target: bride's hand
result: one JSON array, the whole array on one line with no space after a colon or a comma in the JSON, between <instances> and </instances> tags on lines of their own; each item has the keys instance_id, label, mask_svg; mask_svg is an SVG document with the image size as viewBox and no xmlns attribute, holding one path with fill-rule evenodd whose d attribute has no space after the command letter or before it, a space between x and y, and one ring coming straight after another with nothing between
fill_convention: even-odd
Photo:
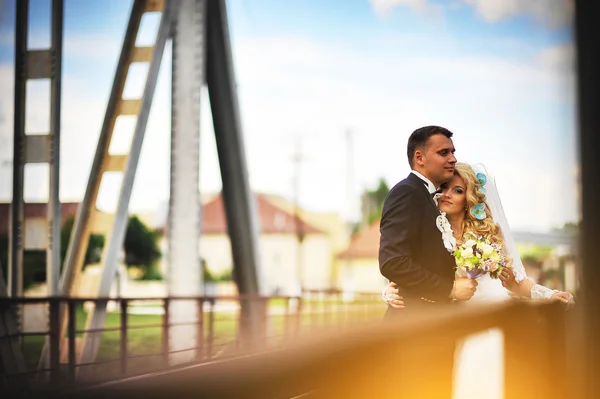
<instances>
[{"instance_id":1,"label":"bride's hand","mask_svg":"<svg viewBox=\"0 0 600 399\"><path fill-rule=\"evenodd\" d=\"M512 267L505 267L501 272L500 276L499 277L502 282L502 285L509 290L514 287L518 284L515 278L515 276Z\"/></svg>"},{"instance_id":2,"label":"bride's hand","mask_svg":"<svg viewBox=\"0 0 600 399\"><path fill-rule=\"evenodd\" d=\"M405 308L404 303L402 297L398 295L398 291L396 283L391 282L386 288L383 293L383 298L386 303L392 307L397 309L401 309Z\"/></svg>"},{"instance_id":3,"label":"bride's hand","mask_svg":"<svg viewBox=\"0 0 600 399\"><path fill-rule=\"evenodd\" d=\"M556 293L550 298L553 300L557 300L563 302L567 307L567 309L572 308L575 304L575 302L573 296L568 292L561 292L563 291Z\"/></svg>"}]
</instances>

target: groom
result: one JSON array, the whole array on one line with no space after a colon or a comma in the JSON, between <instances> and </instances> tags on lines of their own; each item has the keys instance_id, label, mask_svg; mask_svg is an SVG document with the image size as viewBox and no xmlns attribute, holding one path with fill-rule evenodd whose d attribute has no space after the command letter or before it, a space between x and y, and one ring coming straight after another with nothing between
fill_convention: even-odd
<instances>
[{"instance_id":1,"label":"groom","mask_svg":"<svg viewBox=\"0 0 600 399\"><path fill-rule=\"evenodd\" d=\"M465 301L472 297L476 289L477 281L465 278L455 279L455 261L443 244L442 235L436 224L436 218L440 213L434 200L435 193L441 191L440 187L452 179L456 162L454 145L451 139L453 134L447 129L437 126L427 126L415 130L409 138L407 148L408 161L412 171L407 178L401 181L390 190L384 202L380 227L379 265L381 274L398 286L399 294L404 300L406 310L400 310L388 307L386 317L397 315L408 310L421 309L425 306L448 303L458 300Z\"/></svg>"}]
</instances>

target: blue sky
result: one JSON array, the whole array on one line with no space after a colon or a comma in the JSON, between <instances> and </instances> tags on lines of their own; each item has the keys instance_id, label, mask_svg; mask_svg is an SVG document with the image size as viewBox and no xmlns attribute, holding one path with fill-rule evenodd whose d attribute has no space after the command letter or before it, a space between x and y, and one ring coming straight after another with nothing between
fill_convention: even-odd
<instances>
[{"instance_id":1,"label":"blue sky","mask_svg":"<svg viewBox=\"0 0 600 399\"><path fill-rule=\"evenodd\" d=\"M412 130L426 124L441 124L454 131L458 160L486 163L496 175L507 214L514 229L544 230L577 218L577 194L573 46L569 9L554 0L508 2L501 0L231 0L227 2L251 184L254 189L291 196L293 172L291 157L296 139L300 136L306 159L302 166L300 203L310 209L355 215L359 204L347 199L345 130L353 130L353 193L376 185L379 176L394 184L409 172L405 157L406 139ZM61 197L64 201L80 199L85 186L132 1L120 0L65 0L65 20ZM131 203L132 210L154 210L168 198L170 49L167 45ZM11 158L14 1L5 0L0 25L0 82L6 89L0 95L0 158ZM201 185L204 193L220 189L220 178L206 95L202 100ZM47 82L33 82L29 92L28 132L43 132L47 124ZM49 0L32 0L30 47L43 48L49 44ZM32 182L46 181L44 167L28 166L31 182L25 189L28 200L43 198L47 190ZM114 177L101 192L99 206L111 210L119 181ZM113 142L115 151L126 148L133 122L122 120L120 139ZM0 168L0 198L10 198L10 170ZM132 76L125 91L132 96L141 93L142 71ZM150 42L157 22L156 16L145 21L141 39Z\"/></svg>"}]
</instances>

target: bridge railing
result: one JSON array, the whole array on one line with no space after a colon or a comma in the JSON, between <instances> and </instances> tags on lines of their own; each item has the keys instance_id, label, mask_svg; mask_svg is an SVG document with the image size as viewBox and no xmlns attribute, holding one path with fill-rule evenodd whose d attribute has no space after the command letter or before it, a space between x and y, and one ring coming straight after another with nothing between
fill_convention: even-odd
<instances>
[{"instance_id":1,"label":"bridge railing","mask_svg":"<svg viewBox=\"0 0 600 399\"><path fill-rule=\"evenodd\" d=\"M155 398L195 397L220 398L378 398L449 398L452 380L437 377L452 371L454 345L469 335L488 329L501 329L504 339L504 398L509 399L526 398L541 399L574 397L568 393L568 376L565 358L565 312L561 305L517 300L495 305L443 308L421 314L408 315L397 322L373 323L341 332L329 331L305 336L285 346L256 353L240 354L236 357L109 383L65 393L64 397L111 398L130 397L135 394Z\"/></svg>"},{"instance_id":2,"label":"bridge railing","mask_svg":"<svg viewBox=\"0 0 600 399\"><path fill-rule=\"evenodd\" d=\"M0 311L4 314L11 311L22 314L25 307L41 307L47 318L47 328L25 331L21 328L16 332L0 334L0 347L11 350L9 343L19 342L16 349L25 352L26 370L10 373L0 367L0 387L23 386L62 388L82 384L96 383L171 368L170 358L173 354L188 351L195 355L187 364L208 362L233 356L244 349L240 318L240 300L257 301L261 306L261 329L259 338L253 340L253 351L284 345L306 333L335 328L339 331L350 326L381 318L385 308L378 294L357 293L351 298L344 298L340 291L305 291L302 297L286 296L253 297L221 296L146 298L70 298L64 297L0 298ZM169 332L171 328L184 325L195 326L197 338L195 346L175 351L169 349ZM85 334L102 333L100 352L95 361L86 363L78 361ZM169 305L178 301L197 301L198 315L190 315L190 322L172 321L169 315ZM92 330L85 327L86 316L85 311L96 304L105 304L110 310L103 328ZM61 307L67 312L68 325L66 337L58 337L59 313ZM38 362L44 340L48 340L50 352L49 362L39 367ZM89 368L93 370L82 375L79 371Z\"/></svg>"}]
</instances>

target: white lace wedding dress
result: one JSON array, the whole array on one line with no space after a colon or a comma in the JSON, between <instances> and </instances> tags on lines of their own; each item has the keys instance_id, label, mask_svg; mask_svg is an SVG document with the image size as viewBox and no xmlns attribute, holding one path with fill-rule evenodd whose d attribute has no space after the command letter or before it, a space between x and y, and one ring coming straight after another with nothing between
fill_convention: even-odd
<instances>
[{"instance_id":1,"label":"white lace wedding dress","mask_svg":"<svg viewBox=\"0 0 600 399\"><path fill-rule=\"evenodd\" d=\"M457 343L455 357L453 382L453 399L504 399L504 388L503 335L500 329L490 329L469 336ZM500 280L492 278L487 274L477 278L478 286L474 295L465 305L487 302L496 302L510 299L509 293L502 285Z\"/></svg>"}]
</instances>

